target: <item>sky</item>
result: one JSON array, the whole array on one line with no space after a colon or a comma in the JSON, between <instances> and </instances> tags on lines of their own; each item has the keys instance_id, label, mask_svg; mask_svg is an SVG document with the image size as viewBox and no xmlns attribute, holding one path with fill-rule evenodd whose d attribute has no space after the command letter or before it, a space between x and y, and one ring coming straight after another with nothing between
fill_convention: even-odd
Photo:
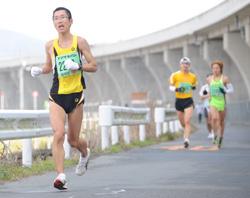
<instances>
[{"instance_id":1,"label":"sky","mask_svg":"<svg viewBox=\"0 0 250 198\"><path fill-rule=\"evenodd\" d=\"M118 42L141 36L167 28L182 22L200 14L224 1L225 0L1 0L0 13L0 29L5 29L26 34L27 35L45 41L55 38L57 35L52 22L52 13L55 8L59 6L64 6L70 9L72 13L73 19L72 33L79 35L87 39L90 44L98 44Z\"/></svg>"}]
</instances>

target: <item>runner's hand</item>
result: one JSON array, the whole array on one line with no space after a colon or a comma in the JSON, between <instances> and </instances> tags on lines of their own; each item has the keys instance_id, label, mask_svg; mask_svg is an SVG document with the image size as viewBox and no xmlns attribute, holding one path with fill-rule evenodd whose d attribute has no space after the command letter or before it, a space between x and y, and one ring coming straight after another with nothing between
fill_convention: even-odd
<instances>
[{"instance_id":1,"label":"runner's hand","mask_svg":"<svg viewBox=\"0 0 250 198\"><path fill-rule=\"evenodd\" d=\"M32 67L31 70L31 76L33 77L40 76L38 75L42 74L42 68L38 67Z\"/></svg>"},{"instance_id":2,"label":"runner's hand","mask_svg":"<svg viewBox=\"0 0 250 198\"><path fill-rule=\"evenodd\" d=\"M226 93L225 89L221 87L219 87L220 92L225 95Z\"/></svg>"},{"instance_id":3,"label":"runner's hand","mask_svg":"<svg viewBox=\"0 0 250 198\"><path fill-rule=\"evenodd\" d=\"M66 69L73 70L78 70L79 69L79 65L71 60L72 59L69 59L65 60L64 64Z\"/></svg>"},{"instance_id":4,"label":"runner's hand","mask_svg":"<svg viewBox=\"0 0 250 198\"><path fill-rule=\"evenodd\" d=\"M185 92L185 88L183 87L178 87L177 89L176 87L176 92L184 93Z\"/></svg>"},{"instance_id":5,"label":"runner's hand","mask_svg":"<svg viewBox=\"0 0 250 198\"><path fill-rule=\"evenodd\" d=\"M203 93L203 95L207 95L208 94L207 90L204 90Z\"/></svg>"}]
</instances>

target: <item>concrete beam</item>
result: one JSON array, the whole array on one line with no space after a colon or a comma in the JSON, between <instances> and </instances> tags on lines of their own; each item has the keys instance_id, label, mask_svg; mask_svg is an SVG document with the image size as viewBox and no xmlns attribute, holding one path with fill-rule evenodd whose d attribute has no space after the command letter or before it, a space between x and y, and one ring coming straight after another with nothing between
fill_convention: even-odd
<instances>
[{"instance_id":1,"label":"concrete beam","mask_svg":"<svg viewBox=\"0 0 250 198\"><path fill-rule=\"evenodd\" d=\"M179 64L179 60L183 57L183 53L182 48L177 48L179 49L165 49L164 52L164 62L169 69L169 70L171 73L176 71L180 69Z\"/></svg>"},{"instance_id":2,"label":"concrete beam","mask_svg":"<svg viewBox=\"0 0 250 198\"><path fill-rule=\"evenodd\" d=\"M126 63L125 68L133 79L136 84L137 90L135 91L143 92L147 92L149 97L149 99L158 100L160 95L161 95L160 91L154 78L148 69L145 65L145 61L144 57L140 56L136 57L134 57L126 58Z\"/></svg>"},{"instance_id":3,"label":"concrete beam","mask_svg":"<svg viewBox=\"0 0 250 198\"><path fill-rule=\"evenodd\" d=\"M130 101L130 99L131 93L135 91L135 89L130 79L129 79L127 74L122 67L122 63L121 59L117 59L115 60L108 60L108 71L107 71L112 77L116 84L118 84L120 88L120 93L122 98L122 102L121 100L122 105L128 104Z\"/></svg>"},{"instance_id":4,"label":"concrete beam","mask_svg":"<svg viewBox=\"0 0 250 198\"><path fill-rule=\"evenodd\" d=\"M232 59L238 68L240 73L242 77L242 79L247 88L245 91L246 91L248 96L246 99L246 100L250 98L250 77L249 79L250 73L250 69L249 65L250 61L250 48L242 38L240 32L228 32L223 35L223 47L224 49Z\"/></svg>"},{"instance_id":5,"label":"concrete beam","mask_svg":"<svg viewBox=\"0 0 250 198\"><path fill-rule=\"evenodd\" d=\"M156 83L159 90L160 95L158 96L162 101L166 101L166 94L165 96L166 90L163 86L165 84L167 84L168 83L161 80L166 79L167 81L167 76L163 75L166 73L165 68L165 66L163 62L163 54L155 53L157 54L145 54L144 59L145 65L153 77Z\"/></svg>"},{"instance_id":6,"label":"concrete beam","mask_svg":"<svg viewBox=\"0 0 250 198\"><path fill-rule=\"evenodd\" d=\"M130 82L132 86L132 90L134 91L138 91L138 88L135 80L131 74L130 73L129 71L128 73L127 66L128 62L127 64L127 58L123 57L121 59L121 67L123 71L123 72L129 80L129 82Z\"/></svg>"},{"instance_id":7,"label":"concrete beam","mask_svg":"<svg viewBox=\"0 0 250 198\"><path fill-rule=\"evenodd\" d=\"M121 83L119 82L119 78L121 74L121 73L114 74L112 71L114 71L113 68L113 66L111 69L111 62L107 60L105 62L105 68L107 73L110 77L116 88L118 97L119 97L119 101L116 101L120 103L119 105L124 105L125 103L124 94L123 96L124 92L124 88L123 90ZM114 66L113 64L112 67L113 65Z\"/></svg>"},{"instance_id":8,"label":"concrete beam","mask_svg":"<svg viewBox=\"0 0 250 198\"><path fill-rule=\"evenodd\" d=\"M93 74L91 73L88 73L84 74L84 75L86 86L86 90L85 88L84 92L86 99L86 103L93 102L101 102L103 100L102 95L102 89L100 85L95 81L94 77L95 73Z\"/></svg>"},{"instance_id":9,"label":"concrete beam","mask_svg":"<svg viewBox=\"0 0 250 198\"><path fill-rule=\"evenodd\" d=\"M120 101L120 98L118 94L119 91L118 90L112 79L110 77L105 68L105 63L98 63L98 68L97 72L93 75L93 81L95 81L100 88L101 90L101 95L102 95L100 103L101 102L105 102L113 100L112 101L113 105L114 104Z\"/></svg>"},{"instance_id":10,"label":"concrete beam","mask_svg":"<svg viewBox=\"0 0 250 198\"><path fill-rule=\"evenodd\" d=\"M0 72L0 88L1 92L3 92L5 98L4 107L6 109L19 109L19 96L18 91L12 91L14 90L18 90L18 86L17 86L16 82L18 78L16 77L15 79L11 77L15 71L11 70L4 72Z\"/></svg>"},{"instance_id":11,"label":"concrete beam","mask_svg":"<svg viewBox=\"0 0 250 198\"><path fill-rule=\"evenodd\" d=\"M246 42L250 48L250 24L246 24L245 27L245 38Z\"/></svg>"}]
</instances>

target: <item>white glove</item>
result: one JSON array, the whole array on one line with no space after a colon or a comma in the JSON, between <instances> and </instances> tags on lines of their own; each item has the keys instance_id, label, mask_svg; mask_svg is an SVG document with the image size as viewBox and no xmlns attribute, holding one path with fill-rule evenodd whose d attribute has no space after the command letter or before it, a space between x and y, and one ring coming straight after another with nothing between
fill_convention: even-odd
<instances>
[{"instance_id":1,"label":"white glove","mask_svg":"<svg viewBox=\"0 0 250 198\"><path fill-rule=\"evenodd\" d=\"M71 60L72 59L69 59L65 60L64 64L66 69L73 70L78 70L79 69L79 65Z\"/></svg>"},{"instance_id":2,"label":"white glove","mask_svg":"<svg viewBox=\"0 0 250 198\"><path fill-rule=\"evenodd\" d=\"M230 83L228 83L225 88L225 85L224 87L224 91L227 93L233 93L234 92L234 88L232 84Z\"/></svg>"},{"instance_id":3,"label":"white glove","mask_svg":"<svg viewBox=\"0 0 250 198\"><path fill-rule=\"evenodd\" d=\"M32 67L31 70L31 76L34 77L39 76L42 72L42 68L38 67Z\"/></svg>"}]
</instances>

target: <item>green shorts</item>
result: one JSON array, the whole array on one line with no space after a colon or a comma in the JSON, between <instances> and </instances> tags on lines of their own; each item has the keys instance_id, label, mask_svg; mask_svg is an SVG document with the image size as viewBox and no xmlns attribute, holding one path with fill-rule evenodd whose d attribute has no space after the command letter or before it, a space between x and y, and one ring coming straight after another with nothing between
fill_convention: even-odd
<instances>
[{"instance_id":1,"label":"green shorts","mask_svg":"<svg viewBox=\"0 0 250 198\"><path fill-rule=\"evenodd\" d=\"M216 98L212 97L210 101L210 107L212 107L216 108L217 111L224 111L225 109L225 99L223 98Z\"/></svg>"}]
</instances>

